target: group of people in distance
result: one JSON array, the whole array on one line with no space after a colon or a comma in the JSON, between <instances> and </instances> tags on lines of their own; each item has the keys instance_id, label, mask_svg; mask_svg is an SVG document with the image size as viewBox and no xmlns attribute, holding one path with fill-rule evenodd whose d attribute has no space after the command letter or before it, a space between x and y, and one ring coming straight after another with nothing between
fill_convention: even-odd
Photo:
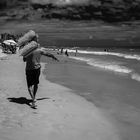
<instances>
[{"instance_id":1,"label":"group of people in distance","mask_svg":"<svg viewBox=\"0 0 140 140\"><path fill-rule=\"evenodd\" d=\"M68 57L69 55L68 50L66 49L64 54ZM75 56L77 56L78 50L76 47L75 52ZM63 48L61 48L60 53L61 54L63 54Z\"/></svg>"},{"instance_id":2,"label":"group of people in distance","mask_svg":"<svg viewBox=\"0 0 140 140\"><path fill-rule=\"evenodd\" d=\"M10 53L15 54L16 52L17 46L16 42L18 37L19 36L7 33L4 33L0 34L0 39L2 51L5 53Z\"/></svg>"},{"instance_id":3,"label":"group of people in distance","mask_svg":"<svg viewBox=\"0 0 140 140\"><path fill-rule=\"evenodd\" d=\"M68 56L69 56L68 52L69 51L65 50L65 55ZM61 48L60 53L61 54L63 54L63 48Z\"/></svg>"},{"instance_id":4,"label":"group of people in distance","mask_svg":"<svg viewBox=\"0 0 140 140\"><path fill-rule=\"evenodd\" d=\"M5 53L10 53L15 54L16 52L17 46L15 45L6 45L5 43L1 43L2 48L2 52Z\"/></svg>"}]
</instances>

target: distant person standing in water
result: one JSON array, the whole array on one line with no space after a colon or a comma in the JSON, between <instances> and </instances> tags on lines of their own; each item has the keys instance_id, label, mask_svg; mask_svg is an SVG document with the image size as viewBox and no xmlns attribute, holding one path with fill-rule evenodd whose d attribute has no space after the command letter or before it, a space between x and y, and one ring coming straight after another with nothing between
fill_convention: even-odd
<instances>
[{"instance_id":1,"label":"distant person standing in water","mask_svg":"<svg viewBox=\"0 0 140 140\"><path fill-rule=\"evenodd\" d=\"M66 49L65 54L68 58L69 55L67 50Z\"/></svg>"},{"instance_id":2,"label":"distant person standing in water","mask_svg":"<svg viewBox=\"0 0 140 140\"><path fill-rule=\"evenodd\" d=\"M25 56L23 57L23 61L26 62L26 77L28 89L30 95L32 99L32 103L31 106L32 108L36 108L37 107L35 103L36 103L36 94L38 89L39 79L41 68L40 60L42 55L44 55L48 57L50 57L57 61L59 60L53 55L47 52L39 47L39 43L38 45L38 48L33 51L32 53L27 56ZM38 38L37 37L32 40L34 41L38 41Z\"/></svg>"},{"instance_id":3,"label":"distant person standing in water","mask_svg":"<svg viewBox=\"0 0 140 140\"><path fill-rule=\"evenodd\" d=\"M63 48L61 48L60 54L63 54Z\"/></svg>"},{"instance_id":4,"label":"distant person standing in water","mask_svg":"<svg viewBox=\"0 0 140 140\"><path fill-rule=\"evenodd\" d=\"M75 57L77 55L78 51L77 47L75 51Z\"/></svg>"}]
</instances>

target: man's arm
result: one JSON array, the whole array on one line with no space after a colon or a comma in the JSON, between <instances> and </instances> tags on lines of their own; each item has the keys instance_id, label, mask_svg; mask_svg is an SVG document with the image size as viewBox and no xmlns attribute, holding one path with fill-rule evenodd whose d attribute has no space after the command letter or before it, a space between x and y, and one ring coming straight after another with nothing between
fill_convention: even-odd
<instances>
[{"instance_id":1,"label":"man's arm","mask_svg":"<svg viewBox=\"0 0 140 140\"><path fill-rule=\"evenodd\" d=\"M50 57L55 60L58 61L59 61L53 54L49 53L44 50L41 50L41 54L45 56Z\"/></svg>"}]
</instances>

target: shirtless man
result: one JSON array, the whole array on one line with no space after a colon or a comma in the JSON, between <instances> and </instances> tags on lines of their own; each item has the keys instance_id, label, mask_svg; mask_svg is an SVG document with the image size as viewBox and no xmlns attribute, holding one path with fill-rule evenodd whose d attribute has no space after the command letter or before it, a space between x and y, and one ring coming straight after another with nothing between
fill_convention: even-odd
<instances>
[{"instance_id":1,"label":"shirtless man","mask_svg":"<svg viewBox=\"0 0 140 140\"><path fill-rule=\"evenodd\" d=\"M53 55L49 53L44 50L42 50L39 46L37 49L33 51L30 55L26 56L23 57L23 61L26 62L26 77L28 89L30 95L32 99L32 103L31 106L32 108L36 108L36 95L38 87L39 81L40 71L41 67L40 60L42 55L44 55L48 57L50 57L57 61L59 60Z\"/></svg>"}]
</instances>

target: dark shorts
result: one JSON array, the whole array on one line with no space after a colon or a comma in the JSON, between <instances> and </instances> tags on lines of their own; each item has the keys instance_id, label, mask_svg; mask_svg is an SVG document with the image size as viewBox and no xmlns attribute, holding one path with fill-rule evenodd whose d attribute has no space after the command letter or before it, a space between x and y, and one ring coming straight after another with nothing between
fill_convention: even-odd
<instances>
[{"instance_id":1,"label":"dark shorts","mask_svg":"<svg viewBox=\"0 0 140 140\"><path fill-rule=\"evenodd\" d=\"M26 78L28 87L36 84L40 84L39 83L40 69L41 68L37 69L31 70L26 70Z\"/></svg>"}]
</instances>

